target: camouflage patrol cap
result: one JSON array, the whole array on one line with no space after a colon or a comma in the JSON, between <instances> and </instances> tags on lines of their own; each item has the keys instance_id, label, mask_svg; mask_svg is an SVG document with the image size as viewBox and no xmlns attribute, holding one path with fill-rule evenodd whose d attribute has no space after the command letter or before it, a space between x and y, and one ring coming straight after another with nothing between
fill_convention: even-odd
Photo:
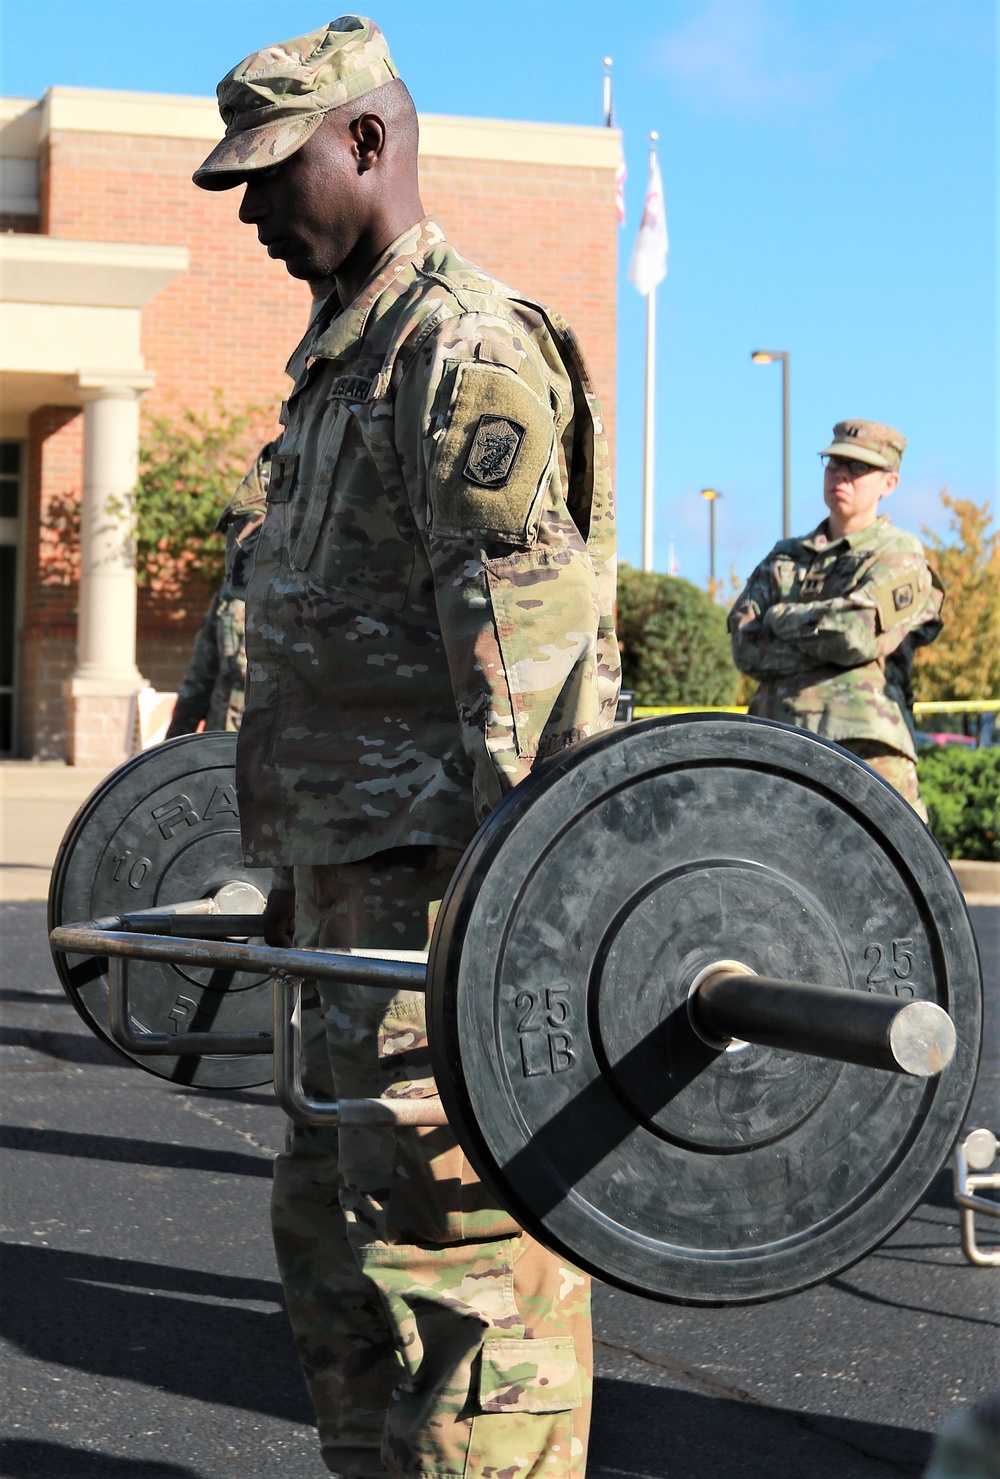
<instances>
[{"instance_id":1,"label":"camouflage patrol cap","mask_svg":"<svg viewBox=\"0 0 1000 1479\"><path fill-rule=\"evenodd\" d=\"M840 456L869 463L874 467L889 471L898 471L907 442L902 434L888 425L860 419L839 422L833 427L833 442L819 454Z\"/></svg>"},{"instance_id":2,"label":"camouflage patrol cap","mask_svg":"<svg viewBox=\"0 0 1000 1479\"><path fill-rule=\"evenodd\" d=\"M193 176L194 183L207 190L226 190L242 182L248 172L267 168L289 157L309 138L327 112L354 100L399 77L384 37L374 22L362 16L344 15L319 29L289 41L269 46L245 59L220 82L217 91L220 112L227 132Z\"/></svg>"}]
</instances>

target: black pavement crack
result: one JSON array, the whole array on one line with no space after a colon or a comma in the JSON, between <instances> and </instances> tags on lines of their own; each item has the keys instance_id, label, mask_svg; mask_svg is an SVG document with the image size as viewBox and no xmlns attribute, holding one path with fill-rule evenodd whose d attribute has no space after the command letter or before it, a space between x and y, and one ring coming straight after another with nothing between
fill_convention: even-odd
<instances>
[{"instance_id":1,"label":"black pavement crack","mask_svg":"<svg viewBox=\"0 0 1000 1479\"><path fill-rule=\"evenodd\" d=\"M187 1095L177 1095L184 1109L220 1128L227 1130L243 1139L264 1155L272 1158L280 1154L279 1150L259 1140L251 1133L241 1129L211 1111L201 1108Z\"/></svg>"}]
</instances>

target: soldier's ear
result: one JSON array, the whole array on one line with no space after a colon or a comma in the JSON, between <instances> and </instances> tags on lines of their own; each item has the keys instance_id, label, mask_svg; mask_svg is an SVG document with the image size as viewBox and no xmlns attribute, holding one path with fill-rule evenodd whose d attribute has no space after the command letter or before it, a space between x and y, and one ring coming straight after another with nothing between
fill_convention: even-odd
<instances>
[{"instance_id":1,"label":"soldier's ear","mask_svg":"<svg viewBox=\"0 0 1000 1479\"><path fill-rule=\"evenodd\" d=\"M894 471L890 471L885 474L882 496L887 496L893 492L898 485L899 481L899 474Z\"/></svg>"},{"instance_id":2,"label":"soldier's ear","mask_svg":"<svg viewBox=\"0 0 1000 1479\"><path fill-rule=\"evenodd\" d=\"M384 121L376 112L365 112L350 124L350 130L357 159L358 174L364 173L373 168L383 153L386 141L386 126Z\"/></svg>"}]
</instances>

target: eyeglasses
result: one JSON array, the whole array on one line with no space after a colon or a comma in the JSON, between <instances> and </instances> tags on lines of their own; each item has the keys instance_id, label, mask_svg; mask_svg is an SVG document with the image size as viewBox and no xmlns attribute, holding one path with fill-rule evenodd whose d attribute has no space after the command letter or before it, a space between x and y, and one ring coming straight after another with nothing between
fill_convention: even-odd
<instances>
[{"instance_id":1,"label":"eyeglasses","mask_svg":"<svg viewBox=\"0 0 1000 1479\"><path fill-rule=\"evenodd\" d=\"M867 462L835 455L826 454L821 456L825 467L837 473L846 472L852 480L874 472L883 472L887 469L877 467Z\"/></svg>"}]
</instances>

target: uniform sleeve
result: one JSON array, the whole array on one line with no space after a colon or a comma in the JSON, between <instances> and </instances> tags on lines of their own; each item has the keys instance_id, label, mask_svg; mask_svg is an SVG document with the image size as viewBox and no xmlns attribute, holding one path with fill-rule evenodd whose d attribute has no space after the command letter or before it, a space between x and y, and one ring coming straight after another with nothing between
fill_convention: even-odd
<instances>
[{"instance_id":1,"label":"uniform sleeve","mask_svg":"<svg viewBox=\"0 0 1000 1479\"><path fill-rule=\"evenodd\" d=\"M763 620L772 635L794 648L813 666L829 665L851 667L889 657L911 632L938 617L940 597L921 549L892 552L872 563L857 586L849 594L826 600L772 604Z\"/></svg>"},{"instance_id":2,"label":"uniform sleeve","mask_svg":"<svg viewBox=\"0 0 1000 1479\"><path fill-rule=\"evenodd\" d=\"M220 598L218 594L212 601L198 634L186 669L178 689L178 697L166 735L167 739L195 732L199 722L207 716L219 668L219 653L216 635L217 613Z\"/></svg>"},{"instance_id":3,"label":"uniform sleeve","mask_svg":"<svg viewBox=\"0 0 1000 1479\"><path fill-rule=\"evenodd\" d=\"M738 669L759 681L771 676L795 672L802 667L801 653L791 644L780 637L771 629L766 620L772 608L775 590L770 557L758 566L747 585L733 606L727 619L734 662Z\"/></svg>"},{"instance_id":4,"label":"uniform sleeve","mask_svg":"<svg viewBox=\"0 0 1000 1479\"><path fill-rule=\"evenodd\" d=\"M547 372L535 349L502 320L491 326L479 320L451 324L406 374L396 397L396 439L407 492L426 545L434 581L434 596L453 687L463 747L472 767L477 818L481 819L537 762L600 729L607 680L598 660L601 601L598 575L585 538L570 516L566 502L567 450L572 444L572 406L561 413L558 396L550 398Z\"/></svg>"}]
</instances>

